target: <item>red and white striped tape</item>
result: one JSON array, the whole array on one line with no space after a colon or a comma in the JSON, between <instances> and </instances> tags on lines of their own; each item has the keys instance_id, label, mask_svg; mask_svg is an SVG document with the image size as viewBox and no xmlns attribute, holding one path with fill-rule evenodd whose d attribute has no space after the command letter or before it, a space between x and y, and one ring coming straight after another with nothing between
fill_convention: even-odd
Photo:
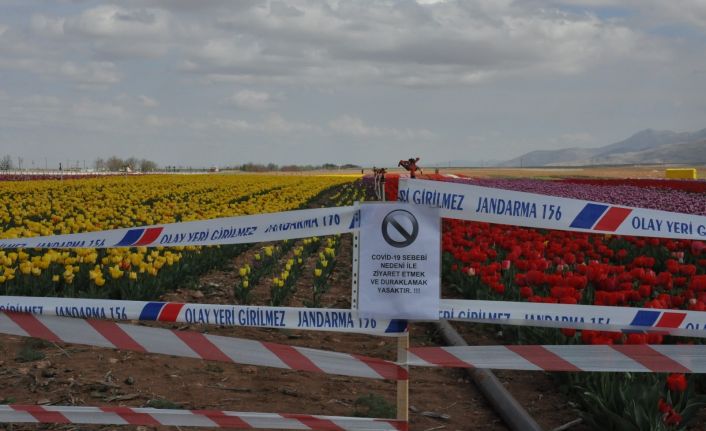
<instances>
[{"instance_id":1,"label":"red and white striped tape","mask_svg":"<svg viewBox=\"0 0 706 431\"><path fill-rule=\"evenodd\" d=\"M192 331L181 331L117 323L100 320L89 320L48 316L38 316L22 313L0 313L0 333L34 337L54 342L61 342L112 348L148 353L156 353L184 357L323 373L379 379L406 380L409 376L404 368L392 362L353 354L340 353L252 340L204 334Z\"/></svg>"},{"instance_id":2,"label":"red and white striped tape","mask_svg":"<svg viewBox=\"0 0 706 431\"><path fill-rule=\"evenodd\" d=\"M187 426L247 429L317 430L334 431L356 430L365 431L408 431L408 425L405 421L382 419L295 414L258 413L209 410L186 410L118 407L40 406L36 405L0 405L0 423L50 423L73 424L130 425L157 426Z\"/></svg>"},{"instance_id":3,"label":"red and white striped tape","mask_svg":"<svg viewBox=\"0 0 706 431\"><path fill-rule=\"evenodd\" d=\"M657 372L706 373L706 345L518 345L511 346L422 347L410 349L408 357L409 365L416 366L473 368L517 370L561 371L614 372Z\"/></svg>"}]
</instances>

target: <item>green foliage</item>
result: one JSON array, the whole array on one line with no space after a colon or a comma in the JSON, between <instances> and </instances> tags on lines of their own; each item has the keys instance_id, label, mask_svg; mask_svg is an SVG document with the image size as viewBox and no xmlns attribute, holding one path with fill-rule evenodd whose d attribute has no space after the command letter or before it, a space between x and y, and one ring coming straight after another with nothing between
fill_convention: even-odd
<instances>
[{"instance_id":1,"label":"green foliage","mask_svg":"<svg viewBox=\"0 0 706 431\"><path fill-rule=\"evenodd\" d=\"M596 430L635 431L649 430L654 431L679 430L684 429L694 418L699 409L706 405L704 397L693 394L693 385L684 393L677 393L665 390L665 375L646 373L584 373L571 375L575 389L581 393L582 417L587 424ZM661 399L672 405L675 411L681 415L682 419L678 425L671 426L665 423L664 414L658 408Z\"/></svg>"},{"instance_id":2,"label":"green foliage","mask_svg":"<svg viewBox=\"0 0 706 431\"><path fill-rule=\"evenodd\" d=\"M147 401L144 407L149 407L159 409L183 409L183 406L166 399L159 398L155 398Z\"/></svg>"},{"instance_id":3,"label":"green foliage","mask_svg":"<svg viewBox=\"0 0 706 431\"><path fill-rule=\"evenodd\" d=\"M384 398L376 394L369 393L358 398L354 404L355 410L353 415L357 417L382 418L392 419L396 417L396 407Z\"/></svg>"},{"instance_id":4,"label":"green foliage","mask_svg":"<svg viewBox=\"0 0 706 431\"><path fill-rule=\"evenodd\" d=\"M45 354L39 350L52 346L51 344L45 340L34 338L28 338L24 340L24 341L15 359L16 361L21 362L31 362L43 359L45 358Z\"/></svg>"}]
</instances>

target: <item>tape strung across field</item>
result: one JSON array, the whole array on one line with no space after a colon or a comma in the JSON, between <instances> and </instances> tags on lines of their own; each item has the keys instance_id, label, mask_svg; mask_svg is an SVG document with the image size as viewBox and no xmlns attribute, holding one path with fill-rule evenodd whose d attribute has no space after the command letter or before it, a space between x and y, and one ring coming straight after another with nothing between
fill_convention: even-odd
<instances>
[{"instance_id":1,"label":"tape strung across field","mask_svg":"<svg viewBox=\"0 0 706 431\"><path fill-rule=\"evenodd\" d=\"M359 214L357 209L352 206L327 208L311 209L222 218L207 220L186 222L72 234L11 239L0 239L0 249L27 248L104 248L150 246L188 246L250 243L330 235L349 232L359 227Z\"/></svg>"},{"instance_id":2,"label":"tape strung across field","mask_svg":"<svg viewBox=\"0 0 706 431\"><path fill-rule=\"evenodd\" d=\"M411 348L408 357L409 365L414 366L501 369L510 370L614 372L657 372L702 373L706 372L706 345L538 345L492 346L434 347Z\"/></svg>"},{"instance_id":3,"label":"tape strung across field","mask_svg":"<svg viewBox=\"0 0 706 431\"><path fill-rule=\"evenodd\" d=\"M706 240L706 217L679 213L622 206L524 192L520 192L472 185L437 181L400 179L398 196L400 201L421 205L441 208L441 217L528 227L581 232L604 233L624 235L684 239Z\"/></svg>"},{"instance_id":4,"label":"tape strung across field","mask_svg":"<svg viewBox=\"0 0 706 431\"><path fill-rule=\"evenodd\" d=\"M706 312L679 310L583 305L533 303L527 302L460 300L441 299L440 318L448 320L557 328L591 329L595 330L635 332L653 332L679 336L706 338Z\"/></svg>"},{"instance_id":5,"label":"tape strung across field","mask_svg":"<svg viewBox=\"0 0 706 431\"><path fill-rule=\"evenodd\" d=\"M333 431L357 430L364 431L406 431L408 427L406 422L397 420L294 414L259 413L210 410L188 410L118 407L111 406L105 407L55 406L27 405L0 405L0 423L45 423L78 424L165 426L184 426L244 429L322 430Z\"/></svg>"},{"instance_id":6,"label":"tape strung across field","mask_svg":"<svg viewBox=\"0 0 706 431\"><path fill-rule=\"evenodd\" d=\"M407 331L407 321L359 317L357 310L208 304L39 297L0 296L0 312L32 313L36 315L126 321L154 321L214 325L326 331L369 334L380 336L399 336ZM439 319L470 322L558 328L588 329L605 331L650 332L689 337L706 338L706 312L681 310L584 305L553 304L522 302L441 299Z\"/></svg>"},{"instance_id":7,"label":"tape strung across field","mask_svg":"<svg viewBox=\"0 0 706 431\"><path fill-rule=\"evenodd\" d=\"M156 353L191 358L288 369L377 379L406 380L408 375L405 369L392 362L358 355L333 352L244 339L204 334L192 331L180 331L116 323L108 321L34 315L23 313L0 313L0 333L19 336L28 336L55 342L61 342L120 349L148 353Z\"/></svg>"},{"instance_id":8,"label":"tape strung across field","mask_svg":"<svg viewBox=\"0 0 706 431\"><path fill-rule=\"evenodd\" d=\"M321 309L307 308L184 303L62 298L45 297L0 296L0 311L29 313L37 315L127 321L131 320L173 322L214 325L329 331L349 333L360 333L384 336L399 336L407 331L407 322L403 320L370 318L360 317L358 311L347 309Z\"/></svg>"}]
</instances>

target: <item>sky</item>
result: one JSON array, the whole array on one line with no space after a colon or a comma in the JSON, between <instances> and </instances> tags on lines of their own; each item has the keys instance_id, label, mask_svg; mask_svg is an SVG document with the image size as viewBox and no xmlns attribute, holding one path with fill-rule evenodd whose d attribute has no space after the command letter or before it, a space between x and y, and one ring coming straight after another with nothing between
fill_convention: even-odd
<instances>
[{"instance_id":1,"label":"sky","mask_svg":"<svg viewBox=\"0 0 706 431\"><path fill-rule=\"evenodd\" d=\"M396 165L397 160L417 155L425 164L465 161L479 164L509 159L533 150L601 146L619 141L642 129L690 131L706 128L706 0L481 0L229 1L155 0L108 2L82 1L0 0L0 154L23 158L23 167L58 167L58 162L90 166L97 157L147 158L165 166L220 167L245 163Z\"/></svg>"}]
</instances>

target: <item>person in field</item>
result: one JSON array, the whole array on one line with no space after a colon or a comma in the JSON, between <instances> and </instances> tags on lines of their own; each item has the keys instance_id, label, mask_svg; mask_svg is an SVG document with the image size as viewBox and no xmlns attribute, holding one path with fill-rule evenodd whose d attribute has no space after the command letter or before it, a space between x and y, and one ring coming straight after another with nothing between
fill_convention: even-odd
<instances>
[{"instance_id":1,"label":"person in field","mask_svg":"<svg viewBox=\"0 0 706 431\"><path fill-rule=\"evenodd\" d=\"M418 157L414 158L411 158L407 160L400 160L398 165L404 168L410 172L410 177L414 179L416 176L416 172L419 171L419 173L423 175L423 172L421 168L417 166L417 162L421 159Z\"/></svg>"},{"instance_id":2,"label":"person in field","mask_svg":"<svg viewBox=\"0 0 706 431\"><path fill-rule=\"evenodd\" d=\"M378 177L376 185L377 189L378 199L383 201L387 200L385 198L385 174L387 173L386 168L382 168L378 169Z\"/></svg>"}]
</instances>

